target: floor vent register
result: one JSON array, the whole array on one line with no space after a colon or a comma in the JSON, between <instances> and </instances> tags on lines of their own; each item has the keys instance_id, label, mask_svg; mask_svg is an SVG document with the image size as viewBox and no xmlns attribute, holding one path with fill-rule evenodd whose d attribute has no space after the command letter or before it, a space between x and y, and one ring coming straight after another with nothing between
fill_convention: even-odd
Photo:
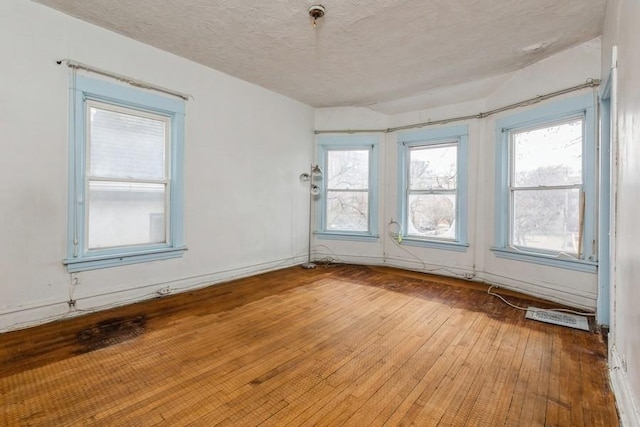
<instances>
[{"instance_id":1,"label":"floor vent register","mask_svg":"<svg viewBox=\"0 0 640 427\"><path fill-rule=\"evenodd\" d=\"M588 331L589 331L589 327L587 317L573 314L559 312L551 310L542 309L530 306L527 310L525 318L529 319L557 325Z\"/></svg>"}]
</instances>

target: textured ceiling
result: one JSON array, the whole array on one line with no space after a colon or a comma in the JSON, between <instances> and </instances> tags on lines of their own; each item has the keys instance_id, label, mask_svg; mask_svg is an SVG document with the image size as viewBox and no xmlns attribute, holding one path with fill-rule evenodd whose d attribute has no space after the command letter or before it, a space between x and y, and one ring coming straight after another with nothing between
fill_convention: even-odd
<instances>
[{"instance_id":1,"label":"textured ceiling","mask_svg":"<svg viewBox=\"0 0 640 427\"><path fill-rule=\"evenodd\" d=\"M485 79L515 70L600 35L605 12L606 0L323 0L319 2L296 0L134 0L33 0L68 14L285 95L315 107L364 105L375 110L377 104L428 93L435 88ZM326 15L315 28L311 25L307 10L310 5L320 3L326 7ZM531 51L522 50L539 44L545 47Z\"/></svg>"}]
</instances>

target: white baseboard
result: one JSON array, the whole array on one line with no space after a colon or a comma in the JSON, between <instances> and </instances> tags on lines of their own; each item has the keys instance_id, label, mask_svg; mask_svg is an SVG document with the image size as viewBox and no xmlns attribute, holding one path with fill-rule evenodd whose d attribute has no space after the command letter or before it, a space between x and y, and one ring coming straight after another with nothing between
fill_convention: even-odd
<instances>
[{"instance_id":1,"label":"white baseboard","mask_svg":"<svg viewBox=\"0 0 640 427\"><path fill-rule=\"evenodd\" d=\"M306 261L306 255L294 257L234 268L176 280L169 282L153 283L138 287L114 291L95 295L81 296L75 297L77 310L71 309L66 300L58 301L45 301L17 307L0 310L0 333L22 329L62 319L75 317L80 315L134 303L158 297L158 291L163 288L169 287L172 294L189 291L241 278L255 275L300 264Z\"/></svg>"},{"instance_id":2,"label":"white baseboard","mask_svg":"<svg viewBox=\"0 0 640 427\"><path fill-rule=\"evenodd\" d=\"M534 280L520 280L499 275L484 271L476 271L463 266L436 264L430 264L416 258L381 257L377 256L341 254L332 252L326 253L317 250L314 254L314 259L321 260L326 258L341 263L392 267L431 274L461 278L485 283L568 306L581 310L595 310L596 294L578 290L565 290L557 286L551 286L547 283Z\"/></svg>"},{"instance_id":3,"label":"white baseboard","mask_svg":"<svg viewBox=\"0 0 640 427\"><path fill-rule=\"evenodd\" d=\"M327 260L340 263L361 265L390 267L429 274L461 278L468 278L469 273L475 277L471 269L455 266L439 264L432 264L412 259L404 259L392 257L385 257L361 255L354 255L331 253L323 253L317 252L314 256L316 262Z\"/></svg>"},{"instance_id":4,"label":"white baseboard","mask_svg":"<svg viewBox=\"0 0 640 427\"><path fill-rule=\"evenodd\" d=\"M637 397L634 393L632 388L626 371L623 366L622 359L614 345L609 352L609 363L610 381L616 401L620 418L620 422L623 427L640 427L640 410L638 404Z\"/></svg>"},{"instance_id":5,"label":"white baseboard","mask_svg":"<svg viewBox=\"0 0 640 427\"><path fill-rule=\"evenodd\" d=\"M0 333L34 326L56 320L73 317L82 314L133 303L157 297L157 291L168 286L173 294L204 287L223 282L300 264L306 261L306 255L299 256L203 274L196 277L183 278L167 283L152 283L144 286L115 291L97 295L77 296L77 307L82 311L70 310L66 300L50 301L42 301L28 305L0 310ZM421 260L374 256L313 252L313 259L320 260L327 258L340 262L351 264L386 266L452 277L469 278L475 281L482 281L579 308L594 308L590 296L565 294L557 289L546 289L540 292L544 287L537 283L521 282L516 283L513 279L509 280L483 272L476 272L464 267L452 265L435 265L426 263Z\"/></svg>"},{"instance_id":6,"label":"white baseboard","mask_svg":"<svg viewBox=\"0 0 640 427\"><path fill-rule=\"evenodd\" d=\"M504 276L485 271L485 272L477 274L479 278L486 283L535 297L547 300L578 309L591 311L595 310L597 296L595 293L582 291L574 289L563 289L559 286L553 286L543 282L532 279L524 280L513 278L508 278Z\"/></svg>"}]
</instances>

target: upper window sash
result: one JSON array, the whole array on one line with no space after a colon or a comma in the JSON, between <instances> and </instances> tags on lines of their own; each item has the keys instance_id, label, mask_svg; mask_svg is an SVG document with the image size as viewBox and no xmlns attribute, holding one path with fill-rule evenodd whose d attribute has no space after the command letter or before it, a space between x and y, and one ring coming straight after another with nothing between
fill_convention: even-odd
<instances>
[{"instance_id":1,"label":"upper window sash","mask_svg":"<svg viewBox=\"0 0 640 427\"><path fill-rule=\"evenodd\" d=\"M356 136L322 136L318 138L318 163L323 172L321 187L321 194L316 204L316 229L315 234L319 237L346 240L362 240L377 239L378 235L378 189L378 136L358 135ZM327 229L327 191L341 191L357 193L366 193L368 197L367 230L359 231ZM346 189L329 187L328 179L329 153L339 151L364 151L368 151L368 172L367 187Z\"/></svg>"},{"instance_id":2,"label":"upper window sash","mask_svg":"<svg viewBox=\"0 0 640 427\"><path fill-rule=\"evenodd\" d=\"M69 137L70 141L69 160L70 169L69 174L68 243L67 258L63 261L69 272L74 272L181 256L185 249L183 241L183 199L182 164L184 160L183 142L185 102L181 100L118 84L74 74L71 79L70 92ZM109 247L97 249L88 249L88 216L86 210L90 181L111 181L112 177L102 177L89 174L90 139L88 134L90 121L88 115L89 106L101 106L108 110L132 112L140 116L148 116L164 120L168 123L166 136L165 159L165 176L159 181L164 183L166 191L165 209L166 223L165 242L139 245ZM114 178L115 181L128 181L127 178ZM132 179L132 183L149 181Z\"/></svg>"},{"instance_id":3,"label":"upper window sash","mask_svg":"<svg viewBox=\"0 0 640 427\"><path fill-rule=\"evenodd\" d=\"M126 180L152 182L168 182L171 174L170 166L171 164L171 117L164 114L152 113L128 107L87 99L85 103L85 119L86 127L85 138L87 145L85 164L87 176L93 178L111 178L115 180ZM98 173L92 173L91 166L91 148L93 144L92 137L91 119L92 109L110 112L152 120L163 124L164 138L162 157L162 174L153 176L146 175L130 176L125 176L124 174L114 175L113 172L109 175L102 175Z\"/></svg>"},{"instance_id":4,"label":"upper window sash","mask_svg":"<svg viewBox=\"0 0 640 427\"><path fill-rule=\"evenodd\" d=\"M407 168L407 190L416 193L433 194L443 192L457 191L457 158L456 161L456 166L455 179L453 180L454 188L443 188L442 186L426 185L420 185L417 183L412 182L411 169L411 162L413 158L413 155L420 151L428 152L440 149L455 148L457 157L458 145L458 139L451 141L437 141L429 144L409 145L408 147L408 151L409 164Z\"/></svg>"},{"instance_id":5,"label":"upper window sash","mask_svg":"<svg viewBox=\"0 0 640 427\"><path fill-rule=\"evenodd\" d=\"M497 256L584 271L594 271L597 261L596 189L597 171L595 157L595 114L592 94L585 94L580 96L565 99L540 106L536 108L500 118L496 121L495 242L494 250ZM511 240L512 199L514 191L527 191L526 187L513 185L514 153L512 139L512 134L532 129L539 129L569 122L582 117L583 136L582 141L582 182L556 186L550 185L530 188L531 191L576 188L584 194L584 209L581 254L579 259L568 254L529 247L515 246Z\"/></svg>"},{"instance_id":6,"label":"upper window sash","mask_svg":"<svg viewBox=\"0 0 640 427\"><path fill-rule=\"evenodd\" d=\"M401 244L415 245L440 249L458 250L464 250L468 247L467 234L467 214L468 140L468 125L460 125L401 133L398 137L398 169L399 173L398 210L398 217L401 223L400 232L402 236ZM410 194L455 194L455 236L451 238L444 238L436 236L420 236L409 233L408 220L409 198ZM456 184L454 189L430 189L418 190L410 188L410 163L412 150L423 148L428 149L449 146L456 146Z\"/></svg>"}]
</instances>

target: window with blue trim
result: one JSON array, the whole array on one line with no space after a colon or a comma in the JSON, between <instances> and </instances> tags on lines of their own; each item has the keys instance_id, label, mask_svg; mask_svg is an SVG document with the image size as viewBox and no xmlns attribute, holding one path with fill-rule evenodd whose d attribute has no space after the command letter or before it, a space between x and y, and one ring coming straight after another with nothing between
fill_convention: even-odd
<instances>
[{"instance_id":1,"label":"window with blue trim","mask_svg":"<svg viewBox=\"0 0 640 427\"><path fill-rule=\"evenodd\" d=\"M399 145L398 157L399 161L399 218L400 230L399 239L402 243L453 250L464 250L468 245L466 234L467 226L467 154L468 126L455 126L401 134L398 139Z\"/></svg>"},{"instance_id":2,"label":"window with blue trim","mask_svg":"<svg viewBox=\"0 0 640 427\"><path fill-rule=\"evenodd\" d=\"M557 102L498 120L496 126L497 141L496 230L496 252L499 256L588 271L595 271L596 255L596 176L594 118L593 98L590 94Z\"/></svg>"},{"instance_id":3,"label":"window with blue trim","mask_svg":"<svg viewBox=\"0 0 640 427\"><path fill-rule=\"evenodd\" d=\"M184 101L166 97L127 86L75 75L71 87L69 196L68 251L65 263L69 272L95 269L181 256L184 250L182 216L182 181Z\"/></svg>"},{"instance_id":4,"label":"window with blue trim","mask_svg":"<svg viewBox=\"0 0 640 427\"><path fill-rule=\"evenodd\" d=\"M323 180L321 193L318 205L318 227L317 234L321 237L345 239L364 239L377 238L377 186L378 142L377 137L367 136L319 137L319 165L323 172Z\"/></svg>"}]
</instances>

